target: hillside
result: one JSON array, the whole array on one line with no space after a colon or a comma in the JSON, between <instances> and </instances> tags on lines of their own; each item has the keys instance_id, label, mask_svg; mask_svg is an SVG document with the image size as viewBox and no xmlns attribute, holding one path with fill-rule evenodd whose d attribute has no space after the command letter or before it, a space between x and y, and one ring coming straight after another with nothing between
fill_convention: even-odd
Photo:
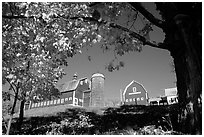
<instances>
[{"instance_id":1,"label":"hillside","mask_svg":"<svg viewBox=\"0 0 204 137\"><path fill-rule=\"evenodd\" d=\"M173 105L171 106L122 106L118 108L102 108L104 109L88 108L90 109L68 107L58 106L51 108L43 108L36 111L34 109L26 112L26 116L24 120L22 132L17 131L17 118L15 118L12 127L12 134L29 134L33 135L58 134L66 134L70 135L75 134L86 134L90 135L97 134L97 135L102 134L181 134L181 133L174 131L180 129L176 119L178 119L178 105Z\"/></svg>"}]
</instances>

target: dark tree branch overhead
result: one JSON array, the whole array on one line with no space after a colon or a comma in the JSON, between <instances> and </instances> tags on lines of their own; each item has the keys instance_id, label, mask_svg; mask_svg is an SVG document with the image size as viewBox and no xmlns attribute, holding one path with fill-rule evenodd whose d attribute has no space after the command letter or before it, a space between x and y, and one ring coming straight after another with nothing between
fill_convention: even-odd
<instances>
[{"instance_id":1,"label":"dark tree branch overhead","mask_svg":"<svg viewBox=\"0 0 204 137\"><path fill-rule=\"evenodd\" d=\"M161 20L155 17L140 4L142 3L134 2L130 2L129 4L137 11L138 11L152 23L158 27L163 28L164 28L164 21Z\"/></svg>"}]
</instances>

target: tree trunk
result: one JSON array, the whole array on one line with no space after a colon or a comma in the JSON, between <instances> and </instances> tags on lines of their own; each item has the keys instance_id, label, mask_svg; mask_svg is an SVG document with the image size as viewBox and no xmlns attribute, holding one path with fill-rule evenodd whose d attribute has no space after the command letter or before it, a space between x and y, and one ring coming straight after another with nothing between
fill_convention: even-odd
<instances>
[{"instance_id":1,"label":"tree trunk","mask_svg":"<svg viewBox=\"0 0 204 137\"><path fill-rule=\"evenodd\" d=\"M22 100L20 106L20 110L18 122L18 128L19 132L21 132L22 122L23 124L24 112L25 100Z\"/></svg>"},{"instance_id":2,"label":"tree trunk","mask_svg":"<svg viewBox=\"0 0 204 137\"><path fill-rule=\"evenodd\" d=\"M6 134L9 135L12 121L13 117L14 112L15 114L15 109L18 97L18 93L19 89L17 88L14 98L14 101L10 115L9 122L8 121L8 126Z\"/></svg>"},{"instance_id":3,"label":"tree trunk","mask_svg":"<svg viewBox=\"0 0 204 137\"><path fill-rule=\"evenodd\" d=\"M171 50L171 54L174 60L176 76L177 76L177 86L178 90L179 102L180 103L183 110L182 112L185 113L185 117L181 123L182 132L186 133L195 134L202 134L202 114L201 116L202 109L201 111L202 106L201 102L202 86L202 60L201 58L202 54L201 52L202 48L201 39L198 32L199 32L198 28L194 27L196 26L196 22L192 22L192 21L188 16L184 15L179 15L173 19L175 19L175 24L174 29L173 33L168 36L172 36L170 41L173 46Z\"/></svg>"}]
</instances>

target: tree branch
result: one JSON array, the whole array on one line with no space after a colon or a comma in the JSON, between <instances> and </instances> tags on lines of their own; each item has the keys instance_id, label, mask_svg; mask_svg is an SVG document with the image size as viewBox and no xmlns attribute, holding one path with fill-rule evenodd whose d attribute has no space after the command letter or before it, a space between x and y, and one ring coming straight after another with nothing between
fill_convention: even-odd
<instances>
[{"instance_id":1,"label":"tree branch","mask_svg":"<svg viewBox=\"0 0 204 137\"><path fill-rule=\"evenodd\" d=\"M16 91L13 84L11 84L9 80L6 78L5 78L13 90L15 94L16 92ZM15 87L16 87L16 86L15 85Z\"/></svg>"},{"instance_id":2,"label":"tree branch","mask_svg":"<svg viewBox=\"0 0 204 137\"><path fill-rule=\"evenodd\" d=\"M152 47L163 49L168 49L168 48L167 44L163 43L158 43L148 40L144 37L139 34L124 27L116 24L114 23L110 23L109 25L113 28L117 28L129 33L129 35L141 41L142 43L143 41L143 45L148 45ZM106 22L105 20L104 23Z\"/></svg>"},{"instance_id":3,"label":"tree branch","mask_svg":"<svg viewBox=\"0 0 204 137\"><path fill-rule=\"evenodd\" d=\"M29 17L22 15L18 15L12 16L14 15L10 16L11 15L7 16L8 15L2 15L2 18L7 19L22 19L35 18L35 16L27 16Z\"/></svg>"},{"instance_id":4,"label":"tree branch","mask_svg":"<svg viewBox=\"0 0 204 137\"><path fill-rule=\"evenodd\" d=\"M157 17L155 17L140 4L142 3L134 2L133 2L128 3L132 6L135 11L138 11L152 23L158 27L163 28L164 28L164 21L161 20L156 18Z\"/></svg>"},{"instance_id":5,"label":"tree branch","mask_svg":"<svg viewBox=\"0 0 204 137\"><path fill-rule=\"evenodd\" d=\"M100 21L92 17L76 16L78 17L70 17L59 15L58 15L53 18L63 18L68 20L72 20L81 19L84 21L89 21L95 23L99 24L97 25L105 24L109 24L109 26L113 28L117 28L129 33L132 37L136 38L142 42L143 42L143 45L148 45L152 47L163 49L168 49L167 44L153 42L149 40L146 39L146 38L135 32L130 30L129 29L115 23L109 23L109 22L104 20L100 20ZM30 18L34 18L34 16L27 17L22 15L18 16L6 16L4 15L1 17L9 19ZM149 12L144 9L145 11L149 13Z\"/></svg>"}]
</instances>

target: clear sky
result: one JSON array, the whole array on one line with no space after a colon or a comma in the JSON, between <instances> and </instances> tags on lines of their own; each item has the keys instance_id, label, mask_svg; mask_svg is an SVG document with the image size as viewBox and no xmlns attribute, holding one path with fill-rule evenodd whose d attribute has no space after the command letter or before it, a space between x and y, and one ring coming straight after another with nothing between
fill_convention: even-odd
<instances>
[{"instance_id":1,"label":"clear sky","mask_svg":"<svg viewBox=\"0 0 204 137\"><path fill-rule=\"evenodd\" d=\"M77 72L79 78L87 77L91 78L92 74L99 71L105 75L105 99L120 99L120 89L124 89L132 80L136 80L138 82L142 84L147 91L150 97L156 97L164 94L164 89L167 88L175 87L176 78L175 74L171 65L170 65L173 61L168 51L150 47L146 45L141 52L132 52L125 55L119 58L125 63L125 67L120 69L119 71L109 72L105 69L105 65L113 59L113 55L111 52L103 53L101 49L99 48L98 44L97 44L87 51L82 52L82 54L78 54L69 60L69 66L65 69L67 74L63 79L58 82L63 83L71 80L73 75ZM154 31L150 33L150 39L159 42L163 41L165 35L158 28L154 27ZM145 3L146 8L152 13L159 18L159 14L155 10L155 6L151 3ZM91 57L91 61L88 60L88 55L92 56Z\"/></svg>"}]
</instances>

